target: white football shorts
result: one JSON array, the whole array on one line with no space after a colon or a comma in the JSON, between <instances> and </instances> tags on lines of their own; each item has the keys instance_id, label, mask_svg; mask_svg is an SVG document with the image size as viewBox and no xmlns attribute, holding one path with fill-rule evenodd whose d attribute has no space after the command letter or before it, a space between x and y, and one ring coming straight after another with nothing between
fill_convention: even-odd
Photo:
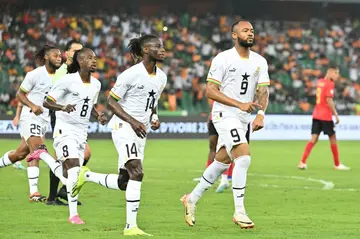
<instances>
[{"instance_id":1,"label":"white football shorts","mask_svg":"<svg viewBox=\"0 0 360 239\"><path fill-rule=\"evenodd\" d=\"M124 122L116 126L112 131L112 136L113 142L118 153L118 169L123 168L127 161L131 159L140 159L142 162L144 158L144 153L146 142L146 138L139 138L135 132L129 124Z\"/></svg>"},{"instance_id":2,"label":"white football shorts","mask_svg":"<svg viewBox=\"0 0 360 239\"><path fill-rule=\"evenodd\" d=\"M219 115L218 117L213 117L213 122L216 129L219 135L217 145L216 151L218 152L222 147L225 147L227 152L231 159L232 159L231 153L230 153L232 149L235 145L244 144L244 143L248 144L246 137L246 133L248 129L248 123L243 122L239 119L235 117L223 117Z\"/></svg>"},{"instance_id":3,"label":"white football shorts","mask_svg":"<svg viewBox=\"0 0 360 239\"><path fill-rule=\"evenodd\" d=\"M30 137L35 136L40 137L44 137L47 130L48 125L47 121L40 117L34 116L30 116L28 117L21 118L21 119L19 123L20 127L20 133L21 137L25 139L26 142Z\"/></svg>"},{"instance_id":4,"label":"white football shorts","mask_svg":"<svg viewBox=\"0 0 360 239\"><path fill-rule=\"evenodd\" d=\"M62 134L62 132L57 132L55 137L54 138L53 146L55 150L56 154L58 160L63 162L68 159L79 159L80 166L83 164L84 160L84 153L87 142L79 137L73 134L72 135L68 134Z\"/></svg>"}]
</instances>

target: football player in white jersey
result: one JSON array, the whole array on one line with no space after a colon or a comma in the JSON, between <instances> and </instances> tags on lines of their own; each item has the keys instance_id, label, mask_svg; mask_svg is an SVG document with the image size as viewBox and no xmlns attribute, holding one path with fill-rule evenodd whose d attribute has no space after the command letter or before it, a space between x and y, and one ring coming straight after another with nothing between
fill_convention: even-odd
<instances>
[{"instance_id":1,"label":"football player in white jersey","mask_svg":"<svg viewBox=\"0 0 360 239\"><path fill-rule=\"evenodd\" d=\"M139 38L132 39L129 44L129 49L133 56L138 60L140 56L143 61L126 70L119 75L115 85L111 91L108 100L109 107L114 114L108 126L113 129L112 134L113 141L119 155L118 164L119 175L113 174L103 174L92 172L87 168L83 167L79 175L79 179L78 184L73 193L77 194L86 181L97 183L105 187L118 190L122 190L126 189L126 226L124 229L124 235L128 236L139 235L149 235L137 227L137 214L140 201L140 191L143 178L143 168L142 163L144 156L146 137L150 129L156 130L161 126L157 114L157 105L158 101L167 81L167 76L161 69L157 67L156 63L163 61L165 54L165 50L161 41L156 35L144 35Z\"/></svg>"},{"instance_id":2,"label":"football player in white jersey","mask_svg":"<svg viewBox=\"0 0 360 239\"><path fill-rule=\"evenodd\" d=\"M67 172L68 177L66 186L68 193L68 200L70 215L68 221L73 224L85 224L80 218L77 211L77 200L78 196L72 197L70 192L76 183L80 168L84 160L84 152L86 143L90 117L91 115L98 119L103 124L105 124L106 118L103 114L99 114L96 110L94 106L96 104L101 87L101 82L90 75L95 72L97 63L95 54L90 48L84 48L74 54L73 62L68 67L68 73L63 78L56 82L48 94L44 102L44 106L49 109L56 111L56 122L54 132L54 141L53 145L59 161L63 161L64 168Z\"/></svg>"},{"instance_id":3,"label":"football player in white jersey","mask_svg":"<svg viewBox=\"0 0 360 239\"><path fill-rule=\"evenodd\" d=\"M234 161L234 165L232 181L235 210L233 217L233 221L242 228L253 228L254 224L247 215L244 206L244 197L246 182L247 171L251 161L249 145L246 139L247 126L250 121L250 114L256 107L260 109L252 124L252 130L256 131L260 129L264 126L264 112L267 108L269 91L268 92L269 78L267 61L261 56L250 49L254 42L254 30L251 24L245 20L236 21L232 26L232 35L235 45L234 47L218 54L213 60L208 74L207 95L209 98L215 101L212 111L212 119L215 127L219 135L217 146L217 152L214 161L205 171L199 183L190 194L184 195L181 199L184 205L185 211L185 221L190 226L194 226L195 222L195 210L197 202L203 194L217 179L223 172L227 170L231 162ZM255 94L259 104L253 102Z\"/></svg>"},{"instance_id":4,"label":"football player in white jersey","mask_svg":"<svg viewBox=\"0 0 360 239\"><path fill-rule=\"evenodd\" d=\"M44 138L49 121L49 110L42 108L42 102L52 85L52 77L56 70L61 64L61 53L59 49L55 47L46 45L36 54L36 58L39 62L41 66L26 74L24 81L23 81L17 94L17 97L23 105L19 123L20 127L20 134L22 138L21 142L16 150L12 150L4 154L0 159L0 168L10 165L25 158L29 153L37 151L38 148L45 148L44 142L45 138ZM27 170L28 174L30 189L30 201L45 201L46 197L42 196L38 191L39 164L38 161L32 161L31 154L26 160L29 162ZM43 157L48 159L50 168L54 171L55 175L57 176L65 182L65 180L62 176L62 166L57 162L44 150Z\"/></svg>"}]
</instances>

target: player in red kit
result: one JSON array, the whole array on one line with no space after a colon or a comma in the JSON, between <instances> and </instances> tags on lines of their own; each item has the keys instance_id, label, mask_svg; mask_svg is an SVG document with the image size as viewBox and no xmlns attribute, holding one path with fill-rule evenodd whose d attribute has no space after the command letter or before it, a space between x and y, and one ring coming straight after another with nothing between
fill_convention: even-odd
<instances>
[{"instance_id":1,"label":"player in red kit","mask_svg":"<svg viewBox=\"0 0 360 239\"><path fill-rule=\"evenodd\" d=\"M339 122L339 117L337 113L333 99L334 95L334 82L340 77L339 70L337 66L329 66L326 75L323 79L319 79L317 83L316 90L316 104L315 108L313 112L313 117L311 135L312 133L311 140L307 144L301 160L298 166L299 169L306 169L307 167L306 161L314 145L317 143L320 133L323 132L329 137L331 149L333 156L334 161L335 169L340 170L349 170L350 168L340 163L337 143L334 123L332 119L333 114L335 117L335 123L338 124Z\"/></svg>"}]
</instances>

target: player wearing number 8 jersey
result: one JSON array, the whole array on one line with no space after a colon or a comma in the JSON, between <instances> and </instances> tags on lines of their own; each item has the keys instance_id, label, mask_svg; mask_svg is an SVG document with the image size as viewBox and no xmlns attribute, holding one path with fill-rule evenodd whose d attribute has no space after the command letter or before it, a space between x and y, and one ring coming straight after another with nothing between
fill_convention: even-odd
<instances>
[{"instance_id":1,"label":"player wearing number 8 jersey","mask_svg":"<svg viewBox=\"0 0 360 239\"><path fill-rule=\"evenodd\" d=\"M233 221L242 228L253 228L254 224L247 215L244 206L244 199L247 171L250 165L250 151L248 142L246 138L247 127L250 120L250 113L257 107L261 108L252 124L252 131L260 130L264 125L264 113L268 104L268 87L269 83L268 68L266 60L255 52L249 51L254 42L254 31L252 26L247 20L241 20L236 22L232 26L232 37L235 43L235 47L220 53L213 60L208 74L207 95L209 98L215 101L212 111L212 119L219 136L217 144L216 155L214 161L205 171L199 183L190 194L184 195L181 199L184 205L185 211L185 221L190 226L194 226L195 222L195 210L196 204L205 191L212 185L223 172L227 170L231 162L234 161L234 166L232 178L233 194L235 206L235 211L233 217ZM255 94L259 104L253 103Z\"/></svg>"},{"instance_id":2,"label":"player wearing number 8 jersey","mask_svg":"<svg viewBox=\"0 0 360 239\"><path fill-rule=\"evenodd\" d=\"M158 101L167 81L166 75L161 69L157 67L156 63L163 61L165 54L165 50L161 41L156 35L144 35L139 38L135 38L131 40L128 47L134 58L139 59L139 56L143 61L129 68L119 75L115 84L108 98L109 107L114 114L108 126L112 129L112 138L119 155L118 162L119 175L113 174L103 174L92 172L87 168L83 167L79 175L79 181L73 192L73 196L77 194L86 181L97 183L105 187L117 190L126 190L126 224L124 231L124 236L145 235L149 235L137 227L137 214L140 201L140 193L143 177L143 173L142 162L144 158L144 153L146 141L146 136L150 129L156 130L161 126L157 116L157 105Z\"/></svg>"},{"instance_id":3,"label":"player wearing number 8 jersey","mask_svg":"<svg viewBox=\"0 0 360 239\"><path fill-rule=\"evenodd\" d=\"M350 168L340 163L338 150L334 123L332 119L334 114L336 120L336 124L340 123L339 122L339 118L333 101L335 84L334 83L340 76L338 67L335 65L329 65L326 75L323 79L319 79L316 86L316 105L313 114L312 126L311 135L311 140L307 144L301 160L298 166L299 169L306 169L307 167L306 161L313 147L317 143L320 133L323 132L328 135L331 145L331 149L333 156L335 169L340 170L349 170Z\"/></svg>"},{"instance_id":4,"label":"player wearing number 8 jersey","mask_svg":"<svg viewBox=\"0 0 360 239\"><path fill-rule=\"evenodd\" d=\"M66 185L68 194L68 201L70 214L69 218L69 222L73 224L85 224L78 215L77 208L77 200L78 196L72 197L70 192L76 184L79 171L84 159L84 152L87 139L87 133L89 124L89 120L91 115L98 119L102 123L104 123L105 117L97 112L94 106L97 101L101 86L101 83L90 74L96 70L96 55L90 48L84 48L78 51L74 55L73 63L68 68L68 73L54 85L44 102L44 106L52 110L56 111L56 122L54 132L54 141L53 145L59 161L63 161L64 167L67 171L68 177Z\"/></svg>"}]
</instances>

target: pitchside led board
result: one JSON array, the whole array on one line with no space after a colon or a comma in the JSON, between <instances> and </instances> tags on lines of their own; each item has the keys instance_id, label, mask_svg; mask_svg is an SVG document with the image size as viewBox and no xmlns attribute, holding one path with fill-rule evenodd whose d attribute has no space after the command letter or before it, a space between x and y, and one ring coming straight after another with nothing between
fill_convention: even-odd
<instances>
[{"instance_id":1,"label":"pitchside led board","mask_svg":"<svg viewBox=\"0 0 360 239\"><path fill-rule=\"evenodd\" d=\"M266 115L265 120L265 128L260 131L251 134L251 140L308 140L310 136L312 119L310 115ZM160 117L161 123L161 128L157 131L150 133L148 137L151 138L193 139L208 138L207 122L207 117L167 117ZM336 126L335 130L339 140L360 140L360 120L359 116L340 116L340 124ZM0 138L19 138L19 128L14 126L11 120L0 120ZM111 138L110 131L107 126L103 126L96 122L92 122L89 127L89 138ZM48 130L48 138L52 138L50 124ZM327 139L327 136L321 134L320 139Z\"/></svg>"}]
</instances>

